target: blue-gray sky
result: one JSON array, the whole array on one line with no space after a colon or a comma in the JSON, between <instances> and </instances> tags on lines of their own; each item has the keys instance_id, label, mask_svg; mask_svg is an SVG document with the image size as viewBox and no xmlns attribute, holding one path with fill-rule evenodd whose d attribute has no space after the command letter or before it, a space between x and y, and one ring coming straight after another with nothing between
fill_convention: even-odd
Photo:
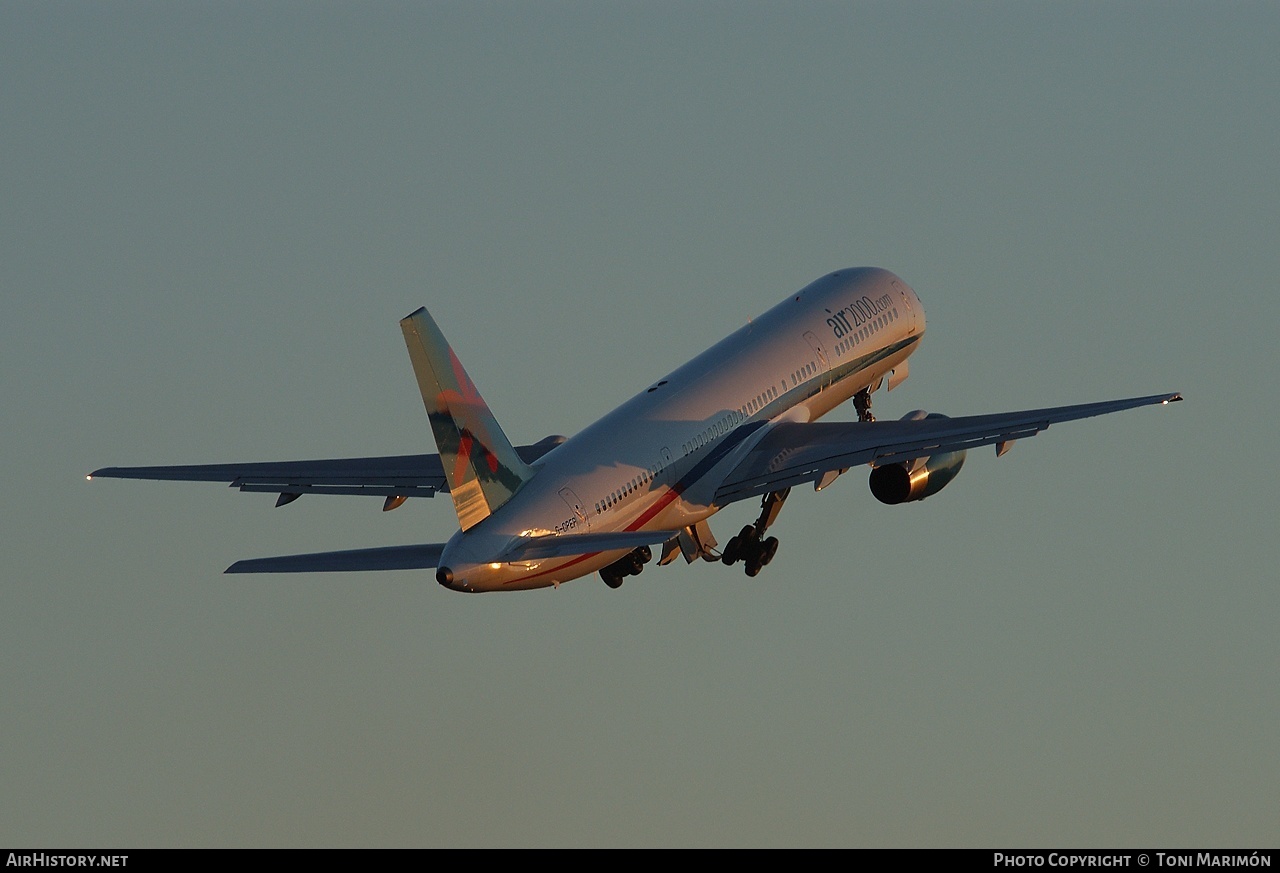
<instances>
[{"instance_id":1,"label":"blue-gray sky","mask_svg":"<svg viewBox=\"0 0 1280 873\"><path fill-rule=\"evenodd\" d=\"M4 404L0 843L52 846L547 845L1274 846L1280 812L1275 405L1280 6L1262 3L652 3L194 4L0 3L0 396ZM572 432L788 293L832 269L866 263L896 270L924 299L930 330L906 384L875 402L882 417L921 407L957 415L1182 390L1188 403L1055 427L999 460L978 452L946 493L911 507L880 507L856 470L820 495L798 490L775 528L783 547L757 580L715 564L652 569L613 592L593 578L545 592L470 597L441 590L426 573L263 578L220 576L239 557L446 539L457 523L448 501L417 501L386 515L372 499L305 499L286 508L215 485L83 481L96 466L320 457L433 450L396 320L428 305L513 440ZM755 512L745 505L713 520L723 540Z\"/></svg>"}]
</instances>

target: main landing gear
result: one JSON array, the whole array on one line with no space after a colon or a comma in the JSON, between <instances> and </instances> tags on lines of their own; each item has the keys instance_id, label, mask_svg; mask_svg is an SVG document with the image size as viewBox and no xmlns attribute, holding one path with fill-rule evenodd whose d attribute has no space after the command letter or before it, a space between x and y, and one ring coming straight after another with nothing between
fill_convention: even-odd
<instances>
[{"instance_id":1,"label":"main landing gear","mask_svg":"<svg viewBox=\"0 0 1280 873\"><path fill-rule=\"evenodd\" d=\"M637 575L643 570L644 565L652 559L652 550L647 546L641 546L599 571L601 577L607 586L613 589L620 587L626 576Z\"/></svg>"},{"instance_id":2,"label":"main landing gear","mask_svg":"<svg viewBox=\"0 0 1280 873\"><path fill-rule=\"evenodd\" d=\"M721 557L723 564L731 566L740 560L745 563L745 574L750 577L756 576L762 568L770 563L776 553L779 543L776 537L765 537L765 532L776 519L789 493L790 487L780 491L767 494L763 499L761 513L755 524L746 526L726 544Z\"/></svg>"}]
</instances>

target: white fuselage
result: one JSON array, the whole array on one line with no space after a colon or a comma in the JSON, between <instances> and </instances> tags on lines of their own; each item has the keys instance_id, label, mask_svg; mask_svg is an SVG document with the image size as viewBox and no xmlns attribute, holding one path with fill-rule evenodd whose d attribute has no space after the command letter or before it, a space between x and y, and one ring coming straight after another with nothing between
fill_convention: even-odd
<instances>
[{"instance_id":1,"label":"white fuselage","mask_svg":"<svg viewBox=\"0 0 1280 873\"><path fill-rule=\"evenodd\" d=\"M713 496L724 475L776 420L811 422L866 388L874 390L889 372L903 367L925 332L925 316L918 297L900 278L880 268L841 269L819 279L655 383L544 456L534 465L538 471L508 502L478 524L451 537L441 559L453 573L451 588L472 592L529 589L554 585L598 571L624 555L626 550L507 563L501 554L515 539L535 536L645 530L675 530L696 524L718 511Z\"/></svg>"}]
</instances>

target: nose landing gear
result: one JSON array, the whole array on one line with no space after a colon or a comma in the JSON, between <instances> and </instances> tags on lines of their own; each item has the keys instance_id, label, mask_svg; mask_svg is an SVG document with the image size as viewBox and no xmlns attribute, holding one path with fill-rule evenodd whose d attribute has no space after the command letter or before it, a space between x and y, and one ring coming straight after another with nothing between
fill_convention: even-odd
<instances>
[{"instance_id":1,"label":"nose landing gear","mask_svg":"<svg viewBox=\"0 0 1280 873\"><path fill-rule=\"evenodd\" d=\"M871 411L872 399L870 389L864 388L853 396L852 400L858 415L859 421L864 422L873 422L876 420Z\"/></svg>"}]
</instances>

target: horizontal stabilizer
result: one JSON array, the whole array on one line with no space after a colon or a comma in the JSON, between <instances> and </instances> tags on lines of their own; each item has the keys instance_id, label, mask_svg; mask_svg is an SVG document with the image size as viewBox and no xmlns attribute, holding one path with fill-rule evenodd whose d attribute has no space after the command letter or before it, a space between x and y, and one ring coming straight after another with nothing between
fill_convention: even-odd
<instances>
[{"instance_id":1,"label":"horizontal stabilizer","mask_svg":"<svg viewBox=\"0 0 1280 873\"><path fill-rule=\"evenodd\" d=\"M346 572L435 568L438 564L445 544L436 543L395 546L283 556L238 561L229 567L224 573Z\"/></svg>"},{"instance_id":2,"label":"horizontal stabilizer","mask_svg":"<svg viewBox=\"0 0 1280 873\"><path fill-rule=\"evenodd\" d=\"M503 559L507 561L533 560L546 558L563 557L620 550L630 550L642 546L662 543L677 536L679 531L656 531L608 532L531 538L518 543L503 553Z\"/></svg>"}]
</instances>

